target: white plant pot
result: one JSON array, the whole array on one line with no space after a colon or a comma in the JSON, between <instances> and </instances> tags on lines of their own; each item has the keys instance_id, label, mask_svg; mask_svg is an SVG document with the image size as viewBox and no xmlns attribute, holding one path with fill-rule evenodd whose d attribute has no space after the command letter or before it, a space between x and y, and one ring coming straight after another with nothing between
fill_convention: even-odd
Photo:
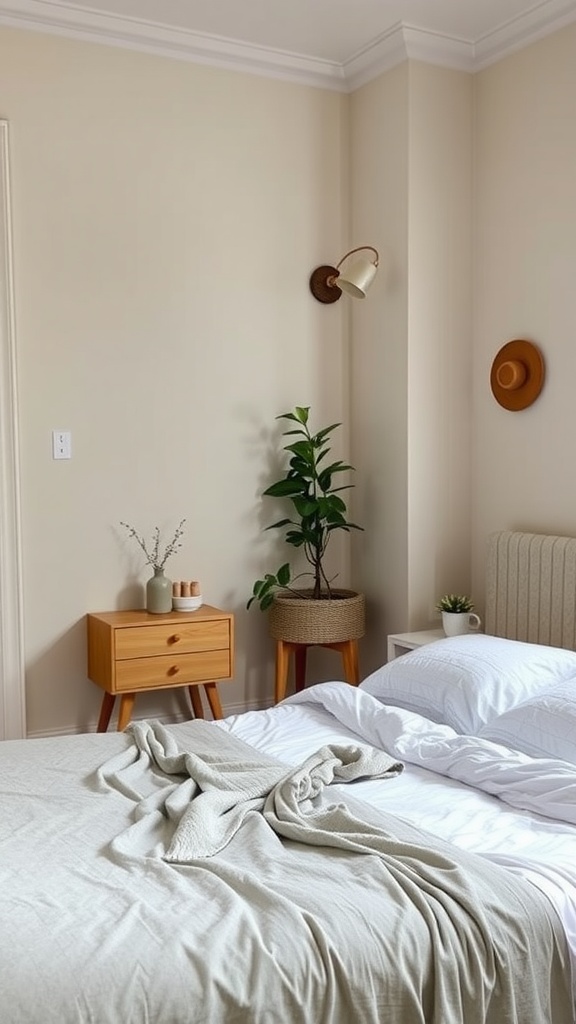
<instances>
[{"instance_id":1,"label":"white plant pot","mask_svg":"<svg viewBox=\"0 0 576 1024\"><path fill-rule=\"evenodd\" d=\"M481 626L481 621L478 615L472 612L467 612L455 613L442 611L442 623L445 634L449 637L456 636L478 631Z\"/></svg>"}]
</instances>

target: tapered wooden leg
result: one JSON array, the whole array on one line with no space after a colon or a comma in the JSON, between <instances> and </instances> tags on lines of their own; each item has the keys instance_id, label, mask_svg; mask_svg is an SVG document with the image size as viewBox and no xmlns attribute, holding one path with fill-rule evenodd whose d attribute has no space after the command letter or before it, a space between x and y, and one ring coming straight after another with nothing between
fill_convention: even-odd
<instances>
[{"instance_id":1,"label":"tapered wooden leg","mask_svg":"<svg viewBox=\"0 0 576 1024\"><path fill-rule=\"evenodd\" d=\"M275 703L278 703L284 699L286 692L290 652L290 646L282 640L277 640L276 645L275 687Z\"/></svg>"},{"instance_id":2,"label":"tapered wooden leg","mask_svg":"<svg viewBox=\"0 0 576 1024\"><path fill-rule=\"evenodd\" d=\"M117 727L117 731L123 731L130 722L136 694L134 693L130 693L121 695L121 699Z\"/></svg>"},{"instance_id":3,"label":"tapered wooden leg","mask_svg":"<svg viewBox=\"0 0 576 1024\"><path fill-rule=\"evenodd\" d=\"M340 646L344 670L345 680L352 685L358 685L360 681L359 672L358 644L355 639L343 642Z\"/></svg>"},{"instance_id":4,"label":"tapered wooden leg","mask_svg":"<svg viewBox=\"0 0 576 1024\"><path fill-rule=\"evenodd\" d=\"M115 695L109 693L105 690L102 700L101 708L97 728L97 732L106 732L109 724L115 701Z\"/></svg>"},{"instance_id":5,"label":"tapered wooden leg","mask_svg":"<svg viewBox=\"0 0 576 1024\"><path fill-rule=\"evenodd\" d=\"M212 713L214 719L223 719L223 714L218 692L216 683L214 682L203 684L204 688Z\"/></svg>"},{"instance_id":6,"label":"tapered wooden leg","mask_svg":"<svg viewBox=\"0 0 576 1024\"><path fill-rule=\"evenodd\" d=\"M204 711L198 685L190 685L188 688L190 696L193 712L196 719L204 719Z\"/></svg>"},{"instance_id":7,"label":"tapered wooden leg","mask_svg":"<svg viewBox=\"0 0 576 1024\"><path fill-rule=\"evenodd\" d=\"M295 661L295 691L298 692L305 688L306 679L307 645L294 645Z\"/></svg>"}]
</instances>

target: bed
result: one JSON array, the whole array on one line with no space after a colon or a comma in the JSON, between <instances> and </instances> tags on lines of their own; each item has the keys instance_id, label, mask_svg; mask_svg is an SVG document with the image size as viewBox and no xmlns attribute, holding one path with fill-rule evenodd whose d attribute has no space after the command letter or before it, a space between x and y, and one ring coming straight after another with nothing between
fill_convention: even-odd
<instances>
[{"instance_id":1,"label":"bed","mask_svg":"<svg viewBox=\"0 0 576 1024\"><path fill-rule=\"evenodd\" d=\"M220 722L134 722L125 732L6 742L0 745L0 1018L4 1024L297 1024L573 1024L576 963L576 653L573 648L576 540L505 532L490 538L486 617L490 635L447 638L399 658L372 674L356 688L339 681L314 685L268 710L230 717Z\"/></svg>"}]
</instances>

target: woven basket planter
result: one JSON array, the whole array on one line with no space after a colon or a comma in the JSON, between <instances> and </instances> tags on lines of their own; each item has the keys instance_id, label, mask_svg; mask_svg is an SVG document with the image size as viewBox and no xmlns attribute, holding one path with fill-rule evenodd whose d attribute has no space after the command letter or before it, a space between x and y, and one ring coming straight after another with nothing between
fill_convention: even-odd
<instances>
[{"instance_id":1,"label":"woven basket planter","mask_svg":"<svg viewBox=\"0 0 576 1024\"><path fill-rule=\"evenodd\" d=\"M363 594L349 590L333 590L331 599L315 599L290 593L276 595L269 611L269 633L272 638L286 642L309 644L329 644L358 639L365 634L365 599ZM302 595L311 594L312 590L301 590Z\"/></svg>"}]
</instances>

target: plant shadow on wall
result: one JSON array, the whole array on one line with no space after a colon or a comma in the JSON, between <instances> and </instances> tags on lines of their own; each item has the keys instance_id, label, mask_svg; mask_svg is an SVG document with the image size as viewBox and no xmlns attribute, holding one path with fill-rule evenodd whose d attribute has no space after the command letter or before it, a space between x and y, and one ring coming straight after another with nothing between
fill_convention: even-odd
<instances>
[{"instance_id":1,"label":"plant shadow on wall","mask_svg":"<svg viewBox=\"0 0 576 1024\"><path fill-rule=\"evenodd\" d=\"M262 611L270 611L270 632L273 637L296 643L328 643L362 636L364 631L364 596L353 591L336 589L327 574L325 559L330 539L336 531L363 530L361 526L349 521L343 493L354 485L343 481L343 475L353 471L353 467L341 460L330 461L330 442L332 433L342 424L334 423L313 434L309 426L310 407L297 407L292 411L281 414L276 419L289 421L293 426L282 435L296 438L282 449L289 454L289 460L283 476L265 489L262 496L288 500L292 506L291 515L269 525L266 530L283 530L286 543L303 554L311 569L294 574L288 561L274 573L268 573L254 583L252 595L247 603L247 609L256 601ZM299 588L294 585L305 577L311 577L311 587Z\"/></svg>"}]
</instances>

